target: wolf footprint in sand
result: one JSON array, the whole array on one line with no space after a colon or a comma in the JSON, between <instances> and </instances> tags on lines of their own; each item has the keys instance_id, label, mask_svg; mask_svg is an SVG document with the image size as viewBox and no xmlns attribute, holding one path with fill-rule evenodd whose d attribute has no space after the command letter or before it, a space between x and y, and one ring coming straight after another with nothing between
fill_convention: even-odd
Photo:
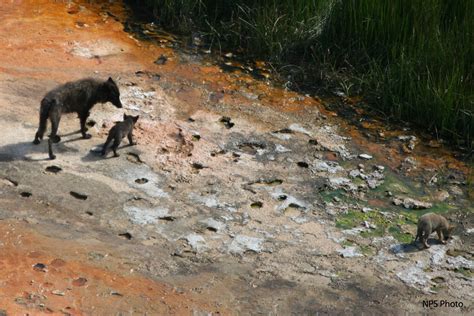
<instances>
[{"instance_id":1,"label":"wolf footprint in sand","mask_svg":"<svg viewBox=\"0 0 474 316\"><path fill-rule=\"evenodd\" d=\"M222 122L223 124L227 129L231 129L235 124L236 123L231 122L231 118L226 116L223 116L220 120L221 124Z\"/></svg>"},{"instance_id":2,"label":"wolf footprint in sand","mask_svg":"<svg viewBox=\"0 0 474 316\"><path fill-rule=\"evenodd\" d=\"M148 183L148 179L144 178L139 178L135 180L135 183L139 184L143 184Z\"/></svg>"},{"instance_id":3,"label":"wolf footprint in sand","mask_svg":"<svg viewBox=\"0 0 474 316\"><path fill-rule=\"evenodd\" d=\"M52 165L47 167L46 166L45 171L56 174L56 173L60 173L58 172L62 171L62 168L59 168L61 167L54 165Z\"/></svg>"},{"instance_id":4,"label":"wolf footprint in sand","mask_svg":"<svg viewBox=\"0 0 474 316\"><path fill-rule=\"evenodd\" d=\"M82 200L87 200L88 196L84 194L79 193L74 191L70 191L70 195L77 199Z\"/></svg>"}]
</instances>

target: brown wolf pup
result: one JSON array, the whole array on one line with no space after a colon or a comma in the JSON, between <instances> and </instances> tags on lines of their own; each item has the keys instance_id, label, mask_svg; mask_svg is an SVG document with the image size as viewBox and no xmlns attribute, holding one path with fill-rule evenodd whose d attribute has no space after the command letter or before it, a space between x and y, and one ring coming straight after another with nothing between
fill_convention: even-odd
<instances>
[{"instance_id":1,"label":"brown wolf pup","mask_svg":"<svg viewBox=\"0 0 474 316\"><path fill-rule=\"evenodd\" d=\"M136 145L136 141L134 143L132 134L134 126L140 116L129 116L125 114L123 115L124 120L115 124L110 130L106 141L104 145L103 144L102 155L105 157L109 151L108 148L113 139L112 149L114 153L114 157L119 157L116 151L124 137L127 136L129 141L130 146Z\"/></svg>"},{"instance_id":2,"label":"brown wolf pup","mask_svg":"<svg viewBox=\"0 0 474 316\"><path fill-rule=\"evenodd\" d=\"M51 121L52 129L49 139L49 155L50 159L55 159L52 149L51 143L57 143L61 140L57 134L60 118L63 113L77 113L80 120L80 127L83 139L87 139L92 136L86 133L86 121L90 114L90 111L95 104L100 103L110 102L118 108L122 108L119 89L114 81L109 76L109 80L103 81L89 78L66 83L55 88L47 93L41 102L39 127L35 135L34 144L39 144L46 130L48 117Z\"/></svg>"},{"instance_id":3,"label":"brown wolf pup","mask_svg":"<svg viewBox=\"0 0 474 316\"><path fill-rule=\"evenodd\" d=\"M449 225L447 219L440 215L433 213L428 213L421 216L418 221L417 233L416 237L414 241L420 240L424 246L424 247L428 248L430 247L427 242L429 236L432 232L436 231L438 235L440 241L445 245L447 240L451 237L452 230L454 229L454 226Z\"/></svg>"}]
</instances>

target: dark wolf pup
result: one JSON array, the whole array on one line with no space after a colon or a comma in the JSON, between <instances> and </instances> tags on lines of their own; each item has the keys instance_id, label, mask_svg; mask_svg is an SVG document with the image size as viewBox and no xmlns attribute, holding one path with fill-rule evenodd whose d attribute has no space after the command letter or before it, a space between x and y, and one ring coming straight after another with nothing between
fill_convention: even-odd
<instances>
[{"instance_id":1,"label":"dark wolf pup","mask_svg":"<svg viewBox=\"0 0 474 316\"><path fill-rule=\"evenodd\" d=\"M87 129L85 125L86 121L90 114L90 111L95 104L110 102L118 108L122 108L119 89L115 82L109 76L108 80L104 81L89 78L66 83L55 88L47 93L41 102L39 127L33 143L38 145L42 139L47 127L47 119L50 119L52 127L48 143L49 147L49 156L51 160L56 158L52 151L51 142L57 143L61 140L57 134L60 118L63 113L77 113L80 120L80 130L84 139L88 139L92 136L86 133Z\"/></svg>"},{"instance_id":2,"label":"dark wolf pup","mask_svg":"<svg viewBox=\"0 0 474 316\"><path fill-rule=\"evenodd\" d=\"M433 213L427 213L420 217L418 222L417 233L414 243L419 239L426 249L430 247L427 242L429 236L432 232L436 231L438 235L440 241L444 244L446 244L446 240L450 238L454 226L449 225L447 219L440 215Z\"/></svg>"},{"instance_id":3,"label":"dark wolf pup","mask_svg":"<svg viewBox=\"0 0 474 316\"><path fill-rule=\"evenodd\" d=\"M114 157L119 157L116 151L124 137L127 136L129 141L130 146L132 145L136 145L136 142L133 141L132 134L134 126L140 116L131 116L124 114L123 118L125 119L121 122L116 123L110 130L109 134L105 143L102 150L102 156L106 156L109 151L108 148L113 139L112 149L114 153Z\"/></svg>"}]
</instances>

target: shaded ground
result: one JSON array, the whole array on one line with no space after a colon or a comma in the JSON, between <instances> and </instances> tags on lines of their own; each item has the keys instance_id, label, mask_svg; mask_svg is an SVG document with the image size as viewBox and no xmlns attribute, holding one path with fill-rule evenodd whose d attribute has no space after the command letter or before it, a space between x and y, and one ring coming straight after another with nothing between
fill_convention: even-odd
<instances>
[{"instance_id":1,"label":"shaded ground","mask_svg":"<svg viewBox=\"0 0 474 316\"><path fill-rule=\"evenodd\" d=\"M228 73L197 55L180 51L137 40L122 30L122 5L86 5L27 1L2 5L0 33L0 124L5 128L0 143L0 308L13 315L20 313L93 314L198 314L204 313L239 314L389 313L422 312L422 300L439 299L462 302L463 307L432 309L432 313L472 313L472 193L469 189L469 167L453 158L448 150L430 147L409 131L387 131L377 122L368 122L362 130L352 127L321 106L321 100L272 86L238 71ZM58 160L47 161L46 141L37 147L31 144L37 126L39 102L44 93L59 83L88 76L118 79L126 114L141 115L134 134L139 146L120 148L121 158L102 159L96 152L113 122L121 119L123 113L109 104L95 106L89 128L94 137L88 140L78 139L79 121L73 116L64 116L59 129L64 141L56 147ZM431 250L421 251L408 244L414 234L417 216L427 211L446 212L458 226L455 238L445 247L433 240ZM396 197L432 204L428 210L408 210L392 204ZM165 64L154 63L161 54L167 56Z\"/></svg>"}]
</instances>

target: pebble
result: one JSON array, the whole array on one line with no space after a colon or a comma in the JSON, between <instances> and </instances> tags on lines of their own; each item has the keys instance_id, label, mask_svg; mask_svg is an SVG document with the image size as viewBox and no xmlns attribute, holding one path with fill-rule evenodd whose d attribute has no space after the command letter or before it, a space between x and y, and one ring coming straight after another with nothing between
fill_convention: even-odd
<instances>
[{"instance_id":1,"label":"pebble","mask_svg":"<svg viewBox=\"0 0 474 316\"><path fill-rule=\"evenodd\" d=\"M364 159L369 160L373 158L373 156L366 154L361 154L357 157Z\"/></svg>"},{"instance_id":2,"label":"pebble","mask_svg":"<svg viewBox=\"0 0 474 316\"><path fill-rule=\"evenodd\" d=\"M411 198L405 197L406 198L400 197L395 197L393 200L393 204L397 206L403 205L404 208L409 209L427 209L432 207L432 204L428 202L419 201Z\"/></svg>"}]
</instances>

